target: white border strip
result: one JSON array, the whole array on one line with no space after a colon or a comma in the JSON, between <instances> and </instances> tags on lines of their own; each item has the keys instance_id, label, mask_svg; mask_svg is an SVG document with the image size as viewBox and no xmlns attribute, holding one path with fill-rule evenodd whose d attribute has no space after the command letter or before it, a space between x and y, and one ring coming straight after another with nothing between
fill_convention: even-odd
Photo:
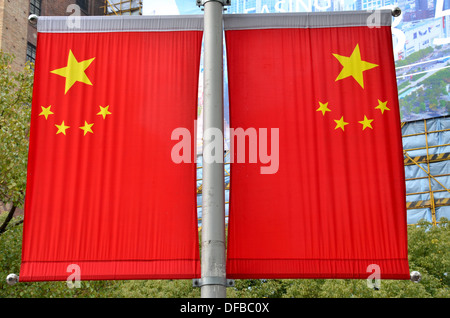
<instances>
[{"instance_id":1,"label":"white border strip","mask_svg":"<svg viewBox=\"0 0 450 318\"><path fill-rule=\"evenodd\" d=\"M360 26L372 27L391 26L392 20L392 15L391 10L382 9L384 10L366 11L315 12L313 13L285 13L263 14L224 14L224 30L268 29L297 28L318 28L341 27L362 27Z\"/></svg>"},{"instance_id":2,"label":"white border strip","mask_svg":"<svg viewBox=\"0 0 450 318\"><path fill-rule=\"evenodd\" d=\"M146 32L157 31L161 32L168 31L203 31L203 15L181 15L173 16L167 15L165 16L74 16L55 17L41 16L38 18L37 29L39 33L90 33L113 32Z\"/></svg>"}]
</instances>

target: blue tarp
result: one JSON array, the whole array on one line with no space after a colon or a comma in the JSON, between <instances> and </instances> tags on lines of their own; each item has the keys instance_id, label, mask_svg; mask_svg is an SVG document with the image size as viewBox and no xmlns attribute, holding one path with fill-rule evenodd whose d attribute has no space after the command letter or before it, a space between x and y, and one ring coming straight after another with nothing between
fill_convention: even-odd
<instances>
[{"instance_id":1,"label":"blue tarp","mask_svg":"<svg viewBox=\"0 0 450 318\"><path fill-rule=\"evenodd\" d=\"M414 164L405 166L406 190L406 201L411 202L425 200L430 200L430 185L435 200L441 199L450 198L450 194L445 188L450 189L450 161L441 161L439 162L431 162L428 167L427 163ZM441 145L450 144L450 131L441 131L446 129L450 129L450 117L441 117L426 120L426 127L424 120L406 123L402 128L403 142L403 149L407 151L408 155L414 159L414 157L427 155L426 144L428 142L428 155L434 155L446 153L450 153L450 146L439 146ZM421 209L411 209L407 211L407 224L416 224L421 218L432 222L432 213L430 208L425 208ZM436 207L435 212L437 222L442 217L450 218L450 206ZM425 192L420 194L409 194L409 193ZM428 178L427 169L432 177ZM424 148L422 149L409 150L413 148ZM425 130L427 133L427 138L425 138Z\"/></svg>"}]
</instances>

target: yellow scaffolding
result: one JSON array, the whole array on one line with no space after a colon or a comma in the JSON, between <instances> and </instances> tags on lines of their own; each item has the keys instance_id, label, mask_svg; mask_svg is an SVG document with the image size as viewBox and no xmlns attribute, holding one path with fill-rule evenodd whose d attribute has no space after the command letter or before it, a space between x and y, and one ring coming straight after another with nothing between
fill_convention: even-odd
<instances>
[{"instance_id":1,"label":"yellow scaffolding","mask_svg":"<svg viewBox=\"0 0 450 318\"><path fill-rule=\"evenodd\" d=\"M142 1L138 0L104 0L104 4L100 8L102 7L104 15L142 15Z\"/></svg>"},{"instance_id":2,"label":"yellow scaffolding","mask_svg":"<svg viewBox=\"0 0 450 318\"><path fill-rule=\"evenodd\" d=\"M430 134L449 132L450 134L450 129L445 129L430 131L427 128L427 119L423 119L424 128L424 132L412 134L406 134L401 137L424 136L425 144L423 147L418 147L406 149L403 150L404 156L404 165L416 165L427 175L423 177L407 178L406 181L418 180L423 179L427 179L428 183L428 191L406 193L407 198L411 195L429 194L429 200L411 201L407 200L406 204L408 210L412 209L429 208L431 212L432 222L433 226L435 226L439 223L436 217L436 207L446 206L450 206L450 194L448 198L443 198L435 199L435 193L444 192L450 193L450 189L449 189L436 179L439 177L446 177L450 176L449 173L438 174L440 175L430 173L430 163L450 160L450 153L429 154L429 150L433 148L450 146L448 143L444 143L430 146L428 140ZM426 155L412 157L408 152L417 150L426 150ZM432 189L432 180L438 184L443 189ZM426 169L420 165L421 164L426 164ZM406 123L402 123L402 128ZM416 224L408 224L412 226Z\"/></svg>"}]
</instances>

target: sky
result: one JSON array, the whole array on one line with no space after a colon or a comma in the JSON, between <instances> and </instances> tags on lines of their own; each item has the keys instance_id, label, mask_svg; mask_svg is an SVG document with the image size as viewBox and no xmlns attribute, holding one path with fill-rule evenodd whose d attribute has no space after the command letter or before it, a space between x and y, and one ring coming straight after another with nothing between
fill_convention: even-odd
<instances>
[{"instance_id":1,"label":"sky","mask_svg":"<svg viewBox=\"0 0 450 318\"><path fill-rule=\"evenodd\" d=\"M202 13L200 9L196 4L196 0L162 0L164 1L158 0L143 0L143 15L179 15L180 13L178 8L182 9L184 13L196 14L200 14Z\"/></svg>"}]
</instances>

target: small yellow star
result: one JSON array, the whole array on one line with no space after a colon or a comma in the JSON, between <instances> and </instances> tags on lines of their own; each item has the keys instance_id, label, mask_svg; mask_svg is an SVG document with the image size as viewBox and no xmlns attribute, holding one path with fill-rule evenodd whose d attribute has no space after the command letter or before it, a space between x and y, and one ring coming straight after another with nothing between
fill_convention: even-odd
<instances>
[{"instance_id":1,"label":"small yellow star","mask_svg":"<svg viewBox=\"0 0 450 318\"><path fill-rule=\"evenodd\" d=\"M374 128L371 125L371 121L372 123L373 119L369 119L365 116L364 115L364 119L363 121L359 121L359 123L363 125L363 130L368 127L372 129Z\"/></svg>"},{"instance_id":2,"label":"small yellow star","mask_svg":"<svg viewBox=\"0 0 450 318\"><path fill-rule=\"evenodd\" d=\"M341 119L337 120L333 120L336 122L336 126L335 129L341 128L344 132L344 126L350 124L346 122L345 123L342 115Z\"/></svg>"},{"instance_id":3,"label":"small yellow star","mask_svg":"<svg viewBox=\"0 0 450 318\"><path fill-rule=\"evenodd\" d=\"M112 113L108 111L109 105L105 107L99 106L100 108L100 112L96 114L98 115L102 115L104 120L108 114L109 115Z\"/></svg>"},{"instance_id":4,"label":"small yellow star","mask_svg":"<svg viewBox=\"0 0 450 318\"><path fill-rule=\"evenodd\" d=\"M94 124L95 123L89 124L85 121L85 122L84 126L80 127L78 127L84 131L84 137L88 132L93 133L92 129L91 128Z\"/></svg>"},{"instance_id":5,"label":"small yellow star","mask_svg":"<svg viewBox=\"0 0 450 318\"><path fill-rule=\"evenodd\" d=\"M50 109L51 107L51 105L46 108L42 106L41 105L42 111L39 115L39 116L43 115L47 121L49 115L54 114Z\"/></svg>"},{"instance_id":6,"label":"small yellow star","mask_svg":"<svg viewBox=\"0 0 450 318\"><path fill-rule=\"evenodd\" d=\"M65 85L65 95L73 85L77 82L81 82L90 85L92 85L91 81L90 81L85 72L85 71L90 65L95 58L91 58L91 59L78 62L71 50L70 50L66 67L60 68L50 72L66 78Z\"/></svg>"},{"instance_id":7,"label":"small yellow star","mask_svg":"<svg viewBox=\"0 0 450 318\"><path fill-rule=\"evenodd\" d=\"M375 109L380 109L383 115L384 111L385 110L390 110L387 106L386 107L387 101L385 102L381 102L379 99L378 102L378 106L375 107Z\"/></svg>"},{"instance_id":8,"label":"small yellow star","mask_svg":"<svg viewBox=\"0 0 450 318\"><path fill-rule=\"evenodd\" d=\"M343 67L340 73L335 81L337 81L351 76L359 83L362 88L364 88L363 73L365 71L377 67L378 65L361 60L360 50L359 48L359 44L357 44L350 57L338 55L339 54L333 54L334 57L336 57Z\"/></svg>"},{"instance_id":9,"label":"small yellow star","mask_svg":"<svg viewBox=\"0 0 450 318\"><path fill-rule=\"evenodd\" d=\"M69 126L65 126L64 120L61 124L62 125L56 125L58 124L54 125L58 128L58 130L56 134L63 133L65 136L66 134L66 130L71 127Z\"/></svg>"},{"instance_id":10,"label":"small yellow star","mask_svg":"<svg viewBox=\"0 0 450 318\"><path fill-rule=\"evenodd\" d=\"M325 112L330 111L332 111L327 107L328 103L328 102L324 104L319 101L319 102L320 107L315 111L321 111L324 117L325 113Z\"/></svg>"}]
</instances>

